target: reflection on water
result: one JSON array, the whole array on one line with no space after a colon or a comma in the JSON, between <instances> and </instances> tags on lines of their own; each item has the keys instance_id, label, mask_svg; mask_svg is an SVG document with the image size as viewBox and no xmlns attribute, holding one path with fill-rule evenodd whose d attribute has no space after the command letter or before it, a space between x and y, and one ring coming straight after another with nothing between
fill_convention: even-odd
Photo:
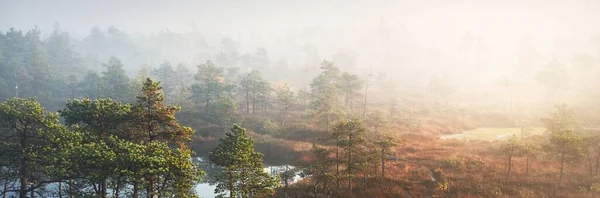
<instances>
[{"instance_id":1,"label":"reflection on water","mask_svg":"<svg viewBox=\"0 0 600 198\"><path fill-rule=\"evenodd\" d=\"M196 161L200 166L206 173L204 180L205 183L201 183L195 186L195 190L200 197L207 198L214 198L215 196L214 191L216 187L216 183L215 176L221 169L209 161L202 158L196 158ZM268 166L264 168L264 171L272 175L277 175L287 170L294 170L295 167L288 165L284 165L280 166ZM289 183L293 183L301 180L302 179L299 173L299 171L295 171L291 178Z\"/></svg>"},{"instance_id":2,"label":"reflection on water","mask_svg":"<svg viewBox=\"0 0 600 198\"><path fill-rule=\"evenodd\" d=\"M203 183L198 184L195 186L195 190L200 197L207 198L213 198L216 196L214 192L216 185L215 175L221 171L221 168L215 165L208 160L204 160L203 158L195 158L195 160L206 173ZM290 175L289 183L293 183L298 181L302 179L300 176L299 171L295 170L295 167L287 165L281 166L267 166L264 171L272 175L277 175L287 170L291 171L294 175ZM54 183L50 183L37 191L41 194L45 196L42 197L58 197L57 192L58 188L58 184ZM9 192L5 194L7 198L13 197L17 197L17 193ZM108 189L108 194L112 194L111 189ZM18 185L18 182L14 183Z\"/></svg>"}]
</instances>

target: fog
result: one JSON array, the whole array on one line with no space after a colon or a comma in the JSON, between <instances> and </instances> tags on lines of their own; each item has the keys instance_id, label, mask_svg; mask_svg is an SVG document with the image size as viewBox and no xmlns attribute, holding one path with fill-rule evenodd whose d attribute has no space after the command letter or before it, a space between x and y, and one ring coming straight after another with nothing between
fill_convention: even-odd
<instances>
[{"instance_id":1,"label":"fog","mask_svg":"<svg viewBox=\"0 0 600 198\"><path fill-rule=\"evenodd\" d=\"M399 197L597 197L600 191L600 0L428 0L416 1L352 0L258 0L254 1L160 0L0 0L0 196L47 197L194 197L198 194L209 197Z\"/></svg>"},{"instance_id":2,"label":"fog","mask_svg":"<svg viewBox=\"0 0 600 198\"><path fill-rule=\"evenodd\" d=\"M566 67L569 80L556 98L565 100L579 97L580 92L573 91L578 86L581 74L596 74L600 52L600 27L598 23L600 2L592 0L562 1L394 1L195 1L188 0L168 1L77 1L71 0L43 1L12 1L2 0L0 8L0 30L6 31L10 28L25 31L37 26L46 37L55 29L67 32L76 40L84 40L95 26L106 32L109 27L123 31L133 48L125 50L112 50L99 57L99 62L103 62L113 55L124 61L128 74L132 77L144 64L155 67L165 60L175 63L183 63L191 69L203 60L215 60L219 52L228 49L241 57L246 54L254 54L258 48L265 48L272 69L282 59L292 69L316 68L323 59L332 60L341 68L347 68L359 73L384 73L402 87L423 87L435 76L449 79L458 92L466 94L503 92L502 81L519 82L518 88L523 88L519 97L546 99L544 87L534 76L540 67L556 60ZM584 57L593 67L582 72L574 66L574 57ZM225 48L220 41L224 38L232 39L232 44ZM304 81L296 83L297 87L307 83L312 76L308 75ZM235 65L220 65L226 67L236 66L244 67L242 61L236 61ZM73 42L78 49L86 48L80 42Z\"/></svg>"}]
</instances>

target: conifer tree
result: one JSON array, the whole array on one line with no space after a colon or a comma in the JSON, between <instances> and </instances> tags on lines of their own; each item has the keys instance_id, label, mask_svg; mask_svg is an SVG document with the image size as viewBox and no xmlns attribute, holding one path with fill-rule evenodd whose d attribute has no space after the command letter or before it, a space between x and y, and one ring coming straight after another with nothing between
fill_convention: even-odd
<instances>
[{"instance_id":1,"label":"conifer tree","mask_svg":"<svg viewBox=\"0 0 600 198\"><path fill-rule=\"evenodd\" d=\"M47 172L50 167L44 162L52 158L51 153L45 152L50 142L48 138L50 136L60 128L57 115L46 113L44 108L33 98L27 99L15 98L2 102L0 106L0 146L0 175L7 176L6 180L18 181L18 189L14 190L20 198L27 198L29 193L34 194L34 191L43 185L48 183L52 183L52 179Z\"/></svg>"},{"instance_id":2,"label":"conifer tree","mask_svg":"<svg viewBox=\"0 0 600 198\"><path fill-rule=\"evenodd\" d=\"M564 173L564 167L566 162L580 158L582 154L581 143L582 145L581 138L575 134L580 128L576 121L573 110L564 105L562 105L557 107L557 112L551 114L549 117L542 120L546 127L548 133L550 137L550 141L544 146L544 149L554 156L560 163L560 167L558 183L558 187L562 187L562 181Z\"/></svg>"},{"instance_id":3,"label":"conifer tree","mask_svg":"<svg viewBox=\"0 0 600 198\"><path fill-rule=\"evenodd\" d=\"M233 198L237 197L246 198L255 197L274 193L274 187L278 182L276 178L271 177L268 173L264 172L264 166L262 160L263 154L258 152L254 151L254 145L253 141L246 133L246 129L242 128L238 125L234 125L230 133L227 133L224 138L221 138L217 147L209 154L210 160L219 166L223 167L223 171L217 175L217 186L215 190L215 194L219 194L218 197L226 197ZM225 193L228 192L228 197Z\"/></svg>"},{"instance_id":4,"label":"conifer tree","mask_svg":"<svg viewBox=\"0 0 600 198\"><path fill-rule=\"evenodd\" d=\"M326 131L329 131L331 123L335 120L335 116L340 114L340 99L341 91L337 82L338 82L340 70L332 62L324 61L321 65L322 72L318 76L312 80L311 85L311 100L310 104L316 115L325 127Z\"/></svg>"}]
</instances>

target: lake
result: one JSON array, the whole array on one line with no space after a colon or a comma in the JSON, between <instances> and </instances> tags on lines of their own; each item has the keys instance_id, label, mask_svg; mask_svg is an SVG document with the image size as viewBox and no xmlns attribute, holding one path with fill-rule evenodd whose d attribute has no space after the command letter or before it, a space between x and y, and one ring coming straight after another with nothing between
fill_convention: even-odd
<instances>
[{"instance_id":1,"label":"lake","mask_svg":"<svg viewBox=\"0 0 600 198\"><path fill-rule=\"evenodd\" d=\"M212 198L216 197L214 191L217 185L212 185L208 183L201 183L196 185L194 189L200 197L207 198ZM209 179L213 177L216 173L215 170L217 170L215 167L210 165L210 163L202 158L195 158L194 161L198 162L202 168L202 169L206 171L206 178ZM287 169L294 169L294 166L287 165L283 165L279 166L265 166L264 171L272 175L275 175ZM47 193L44 193L44 197L50 198L59 196L54 195L58 188L58 184L53 183L45 186ZM302 179L299 174L299 171L297 171L293 179L292 183L299 181ZM7 197L17 197L17 193L7 193ZM112 192L109 189L109 196Z\"/></svg>"},{"instance_id":2,"label":"lake","mask_svg":"<svg viewBox=\"0 0 600 198\"><path fill-rule=\"evenodd\" d=\"M213 193L216 187L216 185L211 185L208 183L201 183L197 185L196 184L195 190L200 197L205 198L213 198L217 196ZM280 170L285 170L286 166L284 165L282 166L268 166L263 170L266 172L271 174L272 175L278 174ZM290 183L293 183L301 180L302 179L299 174L299 172L297 172L294 177L293 181ZM295 167L291 166L287 166L288 168L292 169Z\"/></svg>"}]
</instances>

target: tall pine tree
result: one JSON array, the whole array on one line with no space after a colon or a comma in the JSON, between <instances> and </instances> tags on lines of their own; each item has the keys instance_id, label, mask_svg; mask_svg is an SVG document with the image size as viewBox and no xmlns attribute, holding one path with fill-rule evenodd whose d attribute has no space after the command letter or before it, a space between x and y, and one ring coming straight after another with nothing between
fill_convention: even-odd
<instances>
[{"instance_id":1,"label":"tall pine tree","mask_svg":"<svg viewBox=\"0 0 600 198\"><path fill-rule=\"evenodd\" d=\"M247 198L270 194L274 193L274 187L279 182L264 171L264 166L262 160L263 154L258 152L254 151L254 144L252 139L247 136L245 129L235 124L230 133L227 133L224 138L221 138L219 144L209 155L211 161L224 168L222 172L218 174L217 178L218 182L215 192L220 197L227 197L232 198L236 197ZM225 195L228 191L229 196Z\"/></svg>"}]
</instances>

